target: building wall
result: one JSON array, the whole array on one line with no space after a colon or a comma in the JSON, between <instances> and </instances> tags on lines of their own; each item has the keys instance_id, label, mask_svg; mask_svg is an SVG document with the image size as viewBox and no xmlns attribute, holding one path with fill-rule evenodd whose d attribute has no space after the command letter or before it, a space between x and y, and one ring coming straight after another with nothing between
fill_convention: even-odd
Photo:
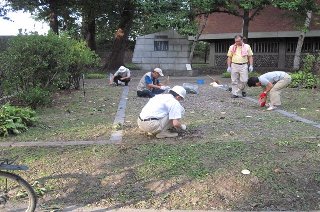
<instances>
[{"instance_id":1,"label":"building wall","mask_svg":"<svg viewBox=\"0 0 320 212\"><path fill-rule=\"evenodd\" d=\"M261 70L268 69L287 70L293 68L293 61L297 42L297 38L270 38L268 39L250 39L250 45L253 51L254 55L254 66L256 70L263 69ZM229 46L233 44L233 40L214 40L210 46L210 53L209 62L212 67L217 68L226 68L227 53ZM302 50L302 57L308 53L312 54L316 53L320 51L320 38L306 38Z\"/></svg>"},{"instance_id":2,"label":"building wall","mask_svg":"<svg viewBox=\"0 0 320 212\"><path fill-rule=\"evenodd\" d=\"M186 37L179 35L176 31L172 30L165 31L156 33L142 36L140 36L136 39L136 43L133 55L132 62L136 64L141 69L146 71L150 71L157 67L159 67L163 70L166 75L187 75L186 64L190 62L188 62L188 58L190 53L189 42Z\"/></svg>"}]
</instances>

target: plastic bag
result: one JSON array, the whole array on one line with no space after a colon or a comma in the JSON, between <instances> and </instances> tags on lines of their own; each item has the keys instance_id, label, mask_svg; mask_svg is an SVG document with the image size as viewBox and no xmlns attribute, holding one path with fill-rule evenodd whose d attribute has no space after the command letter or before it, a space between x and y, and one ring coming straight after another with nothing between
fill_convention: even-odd
<instances>
[{"instance_id":1,"label":"plastic bag","mask_svg":"<svg viewBox=\"0 0 320 212\"><path fill-rule=\"evenodd\" d=\"M183 83L183 87L184 87L187 93L196 94L200 93L199 92L198 85L190 83Z\"/></svg>"}]
</instances>

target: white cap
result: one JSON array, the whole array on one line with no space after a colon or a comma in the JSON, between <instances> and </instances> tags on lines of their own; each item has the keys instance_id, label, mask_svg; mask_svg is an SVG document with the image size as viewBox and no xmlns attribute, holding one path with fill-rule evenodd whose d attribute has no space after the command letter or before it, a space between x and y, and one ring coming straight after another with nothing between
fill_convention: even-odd
<instances>
[{"instance_id":1,"label":"white cap","mask_svg":"<svg viewBox=\"0 0 320 212\"><path fill-rule=\"evenodd\" d=\"M117 70L120 72L125 72L127 68L123 66L119 66L121 67Z\"/></svg>"},{"instance_id":2,"label":"white cap","mask_svg":"<svg viewBox=\"0 0 320 212\"><path fill-rule=\"evenodd\" d=\"M160 76L164 76L162 70L159 68L155 68L154 71L158 73L159 73Z\"/></svg>"},{"instance_id":3,"label":"white cap","mask_svg":"<svg viewBox=\"0 0 320 212\"><path fill-rule=\"evenodd\" d=\"M185 99L186 95L186 90L181 86L174 86L171 90L178 94L180 96L184 99Z\"/></svg>"}]
</instances>

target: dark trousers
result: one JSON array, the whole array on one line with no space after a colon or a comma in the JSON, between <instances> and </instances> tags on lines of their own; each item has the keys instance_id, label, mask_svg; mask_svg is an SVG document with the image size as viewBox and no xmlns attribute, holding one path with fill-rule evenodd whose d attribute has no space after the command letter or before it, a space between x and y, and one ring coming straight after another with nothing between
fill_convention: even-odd
<instances>
[{"instance_id":1,"label":"dark trousers","mask_svg":"<svg viewBox=\"0 0 320 212\"><path fill-rule=\"evenodd\" d=\"M152 89L152 91L146 89L146 90L141 91L137 91L137 96L140 97L144 97L151 98L155 96L156 94L160 94L164 92L166 90L158 89Z\"/></svg>"},{"instance_id":2,"label":"dark trousers","mask_svg":"<svg viewBox=\"0 0 320 212\"><path fill-rule=\"evenodd\" d=\"M132 78L126 78L128 79L121 80L122 77L120 76L115 76L114 79L114 84L115 82L117 86L118 84L118 80L125 83L125 86L128 86L128 84L131 79Z\"/></svg>"}]
</instances>

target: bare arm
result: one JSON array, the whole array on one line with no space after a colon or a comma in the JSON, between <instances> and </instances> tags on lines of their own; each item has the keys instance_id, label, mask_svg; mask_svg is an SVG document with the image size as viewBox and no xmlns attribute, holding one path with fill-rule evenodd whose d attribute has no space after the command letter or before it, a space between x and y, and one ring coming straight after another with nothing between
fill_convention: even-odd
<instances>
[{"instance_id":1,"label":"bare arm","mask_svg":"<svg viewBox=\"0 0 320 212\"><path fill-rule=\"evenodd\" d=\"M231 67L232 60L231 57L228 57L227 59L227 63L228 67Z\"/></svg>"},{"instance_id":2,"label":"bare arm","mask_svg":"<svg viewBox=\"0 0 320 212\"><path fill-rule=\"evenodd\" d=\"M270 82L269 82L266 87L265 91L263 92L267 93L273 88L273 84Z\"/></svg>"},{"instance_id":3,"label":"bare arm","mask_svg":"<svg viewBox=\"0 0 320 212\"><path fill-rule=\"evenodd\" d=\"M249 64L249 65L253 66L253 56L248 56Z\"/></svg>"},{"instance_id":4,"label":"bare arm","mask_svg":"<svg viewBox=\"0 0 320 212\"><path fill-rule=\"evenodd\" d=\"M149 89L154 88L159 89L162 87L160 85L148 84L145 86Z\"/></svg>"}]
</instances>

